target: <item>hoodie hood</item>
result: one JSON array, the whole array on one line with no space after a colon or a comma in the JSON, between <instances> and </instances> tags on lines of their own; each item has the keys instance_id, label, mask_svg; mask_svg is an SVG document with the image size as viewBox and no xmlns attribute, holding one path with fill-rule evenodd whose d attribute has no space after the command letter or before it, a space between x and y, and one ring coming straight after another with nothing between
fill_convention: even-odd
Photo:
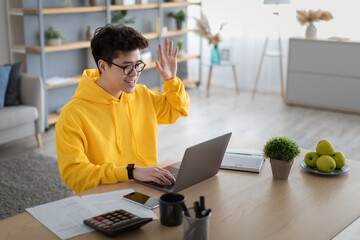
<instances>
[{"instance_id":1,"label":"hoodie hood","mask_svg":"<svg viewBox=\"0 0 360 240\"><path fill-rule=\"evenodd\" d=\"M100 78L100 74L98 70L94 69L85 69L82 75L82 78L76 91L74 96L71 98L77 98L89 101L95 103L104 104L108 105L113 103L114 101L119 103L119 99L113 96L107 92L97 84ZM131 94L127 94L123 92L121 95L122 99L124 96L125 100L127 100Z\"/></svg>"}]
</instances>

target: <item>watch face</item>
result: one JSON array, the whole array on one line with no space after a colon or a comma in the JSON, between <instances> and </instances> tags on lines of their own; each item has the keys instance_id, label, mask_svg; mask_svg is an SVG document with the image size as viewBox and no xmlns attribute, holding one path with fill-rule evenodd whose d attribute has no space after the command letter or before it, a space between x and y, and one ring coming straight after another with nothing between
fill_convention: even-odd
<instances>
[{"instance_id":1,"label":"watch face","mask_svg":"<svg viewBox=\"0 0 360 240\"><path fill-rule=\"evenodd\" d=\"M128 164L127 167L129 169L133 169L135 166L135 164Z\"/></svg>"}]
</instances>

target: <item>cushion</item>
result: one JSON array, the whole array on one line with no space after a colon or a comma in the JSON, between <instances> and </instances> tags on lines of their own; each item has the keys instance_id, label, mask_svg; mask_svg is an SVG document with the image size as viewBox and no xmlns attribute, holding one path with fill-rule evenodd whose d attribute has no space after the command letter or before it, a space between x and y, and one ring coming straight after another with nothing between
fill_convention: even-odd
<instances>
[{"instance_id":1,"label":"cushion","mask_svg":"<svg viewBox=\"0 0 360 240\"><path fill-rule=\"evenodd\" d=\"M11 69L11 66L0 66L0 109L3 109L4 107L5 98L5 94L7 87L10 73Z\"/></svg>"},{"instance_id":2,"label":"cushion","mask_svg":"<svg viewBox=\"0 0 360 240\"><path fill-rule=\"evenodd\" d=\"M32 106L19 105L17 106L10 106L5 108L0 111L0 132L12 128L25 124L29 122L33 122L38 119L39 115L37 110L36 108Z\"/></svg>"},{"instance_id":3,"label":"cushion","mask_svg":"<svg viewBox=\"0 0 360 240\"><path fill-rule=\"evenodd\" d=\"M6 90L5 97L5 106L9 106L18 105L20 104L19 97L20 89L19 89L21 73L21 62L20 62L12 64L6 66L11 66L11 68L8 85Z\"/></svg>"}]
</instances>

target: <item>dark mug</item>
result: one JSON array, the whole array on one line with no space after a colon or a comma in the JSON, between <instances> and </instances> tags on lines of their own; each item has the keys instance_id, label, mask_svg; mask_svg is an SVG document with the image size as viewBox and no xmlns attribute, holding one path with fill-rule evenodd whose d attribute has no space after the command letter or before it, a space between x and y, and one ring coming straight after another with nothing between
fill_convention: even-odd
<instances>
[{"instance_id":1,"label":"dark mug","mask_svg":"<svg viewBox=\"0 0 360 240\"><path fill-rule=\"evenodd\" d=\"M184 203L185 199L186 198L182 195L177 193L168 193L161 195L159 199L160 207L160 223L166 226L177 226L181 224L182 222L182 204Z\"/></svg>"}]
</instances>

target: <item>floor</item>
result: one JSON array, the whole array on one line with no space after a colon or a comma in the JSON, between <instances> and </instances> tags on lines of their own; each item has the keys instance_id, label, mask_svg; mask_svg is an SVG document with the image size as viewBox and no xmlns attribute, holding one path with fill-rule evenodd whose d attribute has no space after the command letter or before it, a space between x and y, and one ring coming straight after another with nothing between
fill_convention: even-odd
<instances>
[{"instance_id":1,"label":"floor","mask_svg":"<svg viewBox=\"0 0 360 240\"><path fill-rule=\"evenodd\" d=\"M360 115L318 110L284 105L279 94L269 94L257 93L255 99L251 99L251 93L241 91L237 95L234 89L217 88L213 87L209 98L206 97L206 92L204 87L188 89L191 102L188 117L180 119L173 125L159 125L158 148L159 163L183 155L185 148L227 132L239 133L253 137L265 139L275 136L287 136L296 141L301 148L314 150L318 141L325 138L331 141L337 151L342 151L347 158L360 161ZM7 144L0 145L0 159L31 151L36 151L48 155L56 156L54 136L54 125L49 130L42 134L43 146L42 150L37 148L35 137L30 137Z\"/></svg>"}]
</instances>

